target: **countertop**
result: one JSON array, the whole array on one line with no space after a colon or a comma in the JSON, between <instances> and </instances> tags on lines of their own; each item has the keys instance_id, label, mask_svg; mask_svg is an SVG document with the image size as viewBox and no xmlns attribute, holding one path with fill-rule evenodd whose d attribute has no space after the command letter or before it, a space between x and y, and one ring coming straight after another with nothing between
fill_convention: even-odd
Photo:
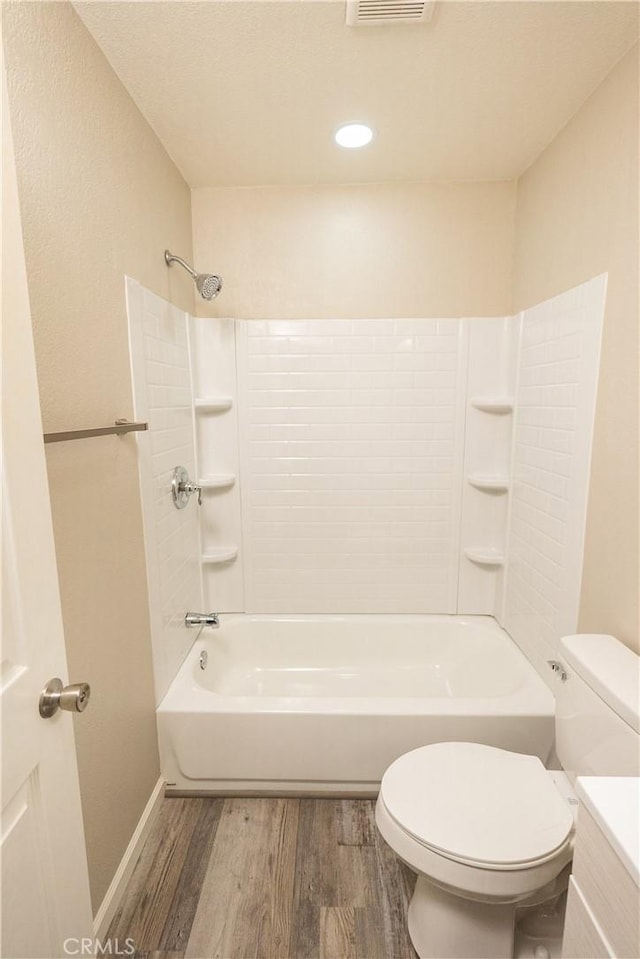
<instances>
[{"instance_id":1,"label":"countertop","mask_svg":"<svg viewBox=\"0 0 640 959\"><path fill-rule=\"evenodd\" d=\"M640 777L578 777L576 781L576 792L580 800L589 811L609 841L635 882L640 888Z\"/></svg>"}]
</instances>

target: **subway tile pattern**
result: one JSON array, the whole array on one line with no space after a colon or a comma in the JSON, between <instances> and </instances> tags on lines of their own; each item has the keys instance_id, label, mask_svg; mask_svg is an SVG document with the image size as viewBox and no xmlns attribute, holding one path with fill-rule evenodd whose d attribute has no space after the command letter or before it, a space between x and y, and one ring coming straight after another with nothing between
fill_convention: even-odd
<instances>
[{"instance_id":1,"label":"subway tile pattern","mask_svg":"<svg viewBox=\"0 0 640 959\"><path fill-rule=\"evenodd\" d=\"M557 658L559 638L577 631L587 497L606 277L599 277L522 313L522 333L517 400L505 613L505 627L547 681L551 677L545 660Z\"/></svg>"},{"instance_id":2,"label":"subway tile pattern","mask_svg":"<svg viewBox=\"0 0 640 959\"><path fill-rule=\"evenodd\" d=\"M241 432L243 534L247 612L406 613L455 612L466 367L463 320L383 320L255 321L238 324L239 395Z\"/></svg>"},{"instance_id":3,"label":"subway tile pattern","mask_svg":"<svg viewBox=\"0 0 640 959\"><path fill-rule=\"evenodd\" d=\"M176 465L185 465L191 477L195 477L195 466L191 379L187 335L187 314L127 277L127 294L135 416L149 421L149 432L137 434L139 446L139 471L145 541L154 668L157 703L162 698L193 641L193 632L184 627L184 615L190 609L200 609L202 598L199 555L198 507L193 499L184 510L176 510L171 497L171 478Z\"/></svg>"}]
</instances>

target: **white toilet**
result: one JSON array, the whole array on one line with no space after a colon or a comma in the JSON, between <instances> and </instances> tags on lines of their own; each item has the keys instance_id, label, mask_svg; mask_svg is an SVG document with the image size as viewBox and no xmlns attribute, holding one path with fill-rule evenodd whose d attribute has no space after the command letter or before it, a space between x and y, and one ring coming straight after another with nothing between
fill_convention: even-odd
<instances>
[{"instance_id":1,"label":"white toilet","mask_svg":"<svg viewBox=\"0 0 640 959\"><path fill-rule=\"evenodd\" d=\"M609 635L576 635L561 640L562 657L556 665L556 751L565 771L547 771L538 758L474 743L456 742L423 746L400 757L385 771L376 807L376 824L385 841L418 876L408 915L409 934L420 959L512 959L516 908L547 901L565 890L573 852L574 823L577 805L572 786L576 775L636 776L640 774L639 657Z\"/></svg>"}]
</instances>

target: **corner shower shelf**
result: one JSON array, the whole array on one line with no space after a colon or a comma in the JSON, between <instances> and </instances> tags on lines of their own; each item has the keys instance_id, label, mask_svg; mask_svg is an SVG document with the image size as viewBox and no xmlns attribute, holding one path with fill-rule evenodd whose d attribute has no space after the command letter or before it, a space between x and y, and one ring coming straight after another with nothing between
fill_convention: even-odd
<instances>
[{"instance_id":1,"label":"corner shower shelf","mask_svg":"<svg viewBox=\"0 0 640 959\"><path fill-rule=\"evenodd\" d=\"M464 554L470 561L480 565L498 567L504 565L504 555L500 550L490 547L485 548L464 548Z\"/></svg>"},{"instance_id":2,"label":"corner shower shelf","mask_svg":"<svg viewBox=\"0 0 640 959\"><path fill-rule=\"evenodd\" d=\"M228 473L230 474L216 474L205 476L198 480L198 485L202 487L203 490L218 490L232 487L235 484L236 478L235 474Z\"/></svg>"},{"instance_id":3,"label":"corner shower shelf","mask_svg":"<svg viewBox=\"0 0 640 959\"><path fill-rule=\"evenodd\" d=\"M214 565L226 563L235 560L238 554L238 547L234 546L228 546L210 550L202 555L202 562L205 564Z\"/></svg>"},{"instance_id":4,"label":"corner shower shelf","mask_svg":"<svg viewBox=\"0 0 640 959\"><path fill-rule=\"evenodd\" d=\"M233 399L231 396L218 395L214 396L207 396L194 399L194 406L197 412L223 412L229 410L233 404Z\"/></svg>"},{"instance_id":5,"label":"corner shower shelf","mask_svg":"<svg viewBox=\"0 0 640 959\"><path fill-rule=\"evenodd\" d=\"M481 411L490 413L501 414L512 412L514 404L514 397L504 396L484 396L471 398L471 405L475 408Z\"/></svg>"},{"instance_id":6,"label":"corner shower shelf","mask_svg":"<svg viewBox=\"0 0 640 959\"><path fill-rule=\"evenodd\" d=\"M467 480L470 485L480 490L495 492L506 492L509 488L509 480L507 476L495 474L486 474L476 473L468 475Z\"/></svg>"}]
</instances>

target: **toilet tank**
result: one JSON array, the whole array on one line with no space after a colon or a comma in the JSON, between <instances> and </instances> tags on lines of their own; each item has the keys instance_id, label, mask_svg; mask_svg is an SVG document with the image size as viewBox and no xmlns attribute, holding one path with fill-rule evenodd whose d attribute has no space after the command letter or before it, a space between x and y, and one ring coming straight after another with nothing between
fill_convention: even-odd
<instances>
[{"instance_id":1,"label":"toilet tank","mask_svg":"<svg viewBox=\"0 0 640 959\"><path fill-rule=\"evenodd\" d=\"M614 776L640 776L640 657L612 636L596 634L581 634L562 638L560 645L560 659L566 678L561 671L556 671L556 751L565 771L573 782L577 775Z\"/></svg>"}]
</instances>

